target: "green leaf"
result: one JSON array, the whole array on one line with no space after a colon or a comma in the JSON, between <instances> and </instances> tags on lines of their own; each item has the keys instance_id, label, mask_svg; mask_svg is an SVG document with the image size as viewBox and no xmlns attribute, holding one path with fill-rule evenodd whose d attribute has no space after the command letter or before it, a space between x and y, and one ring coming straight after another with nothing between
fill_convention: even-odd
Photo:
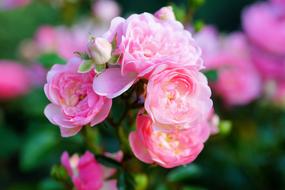
<instances>
[{"instance_id":1,"label":"green leaf","mask_svg":"<svg viewBox=\"0 0 285 190\"><path fill-rule=\"evenodd\" d=\"M57 54L55 53L46 53L48 54L43 54L38 57L38 61L42 64L43 64L43 66L49 69L50 68L55 64L64 64L67 62L64 59Z\"/></svg>"},{"instance_id":2,"label":"green leaf","mask_svg":"<svg viewBox=\"0 0 285 190\"><path fill-rule=\"evenodd\" d=\"M198 32L202 30L205 24L204 23L202 20L197 20L196 22L195 20L194 27L195 31Z\"/></svg>"},{"instance_id":3,"label":"green leaf","mask_svg":"<svg viewBox=\"0 0 285 190\"><path fill-rule=\"evenodd\" d=\"M65 189L62 183L59 182L55 180L51 179L46 179L44 180L39 184L39 188L37 189L44 190L63 190Z\"/></svg>"},{"instance_id":4,"label":"green leaf","mask_svg":"<svg viewBox=\"0 0 285 190\"><path fill-rule=\"evenodd\" d=\"M185 18L187 13L186 14L186 10L184 6L179 6L175 4L171 4L172 7L176 18L178 21L183 22Z\"/></svg>"},{"instance_id":5,"label":"green leaf","mask_svg":"<svg viewBox=\"0 0 285 190\"><path fill-rule=\"evenodd\" d=\"M117 186L118 190L134 190L136 186L136 183L132 175L129 173L125 171L121 170L119 170L118 179L118 181Z\"/></svg>"},{"instance_id":6,"label":"green leaf","mask_svg":"<svg viewBox=\"0 0 285 190\"><path fill-rule=\"evenodd\" d=\"M217 81L218 77L218 74L216 70L208 70L204 72L204 73L210 82L214 82Z\"/></svg>"},{"instance_id":7,"label":"green leaf","mask_svg":"<svg viewBox=\"0 0 285 190\"><path fill-rule=\"evenodd\" d=\"M3 157L5 158L9 157L19 149L21 145L20 140L20 139L11 129L4 127L1 126L0 129L0 157L3 158Z\"/></svg>"},{"instance_id":8,"label":"green leaf","mask_svg":"<svg viewBox=\"0 0 285 190\"><path fill-rule=\"evenodd\" d=\"M106 64L96 64L95 68L95 72L98 73L102 73L106 68Z\"/></svg>"},{"instance_id":9,"label":"green leaf","mask_svg":"<svg viewBox=\"0 0 285 190\"><path fill-rule=\"evenodd\" d=\"M84 63L82 63L79 67L78 72L81 73L86 73L92 70L94 66L93 62L91 61L93 60L85 60Z\"/></svg>"},{"instance_id":10,"label":"green leaf","mask_svg":"<svg viewBox=\"0 0 285 190\"><path fill-rule=\"evenodd\" d=\"M55 179L61 181L67 180L68 178L68 174L66 170L63 166L59 165L54 165L51 170L51 176Z\"/></svg>"},{"instance_id":11,"label":"green leaf","mask_svg":"<svg viewBox=\"0 0 285 190\"><path fill-rule=\"evenodd\" d=\"M189 178L196 177L201 175L201 170L198 166L194 164L190 164L190 165L183 166L175 169L169 172L167 176L168 181L173 182L177 182L189 179Z\"/></svg>"},{"instance_id":12,"label":"green leaf","mask_svg":"<svg viewBox=\"0 0 285 190\"><path fill-rule=\"evenodd\" d=\"M20 165L22 169L26 171L31 170L39 166L46 161L45 159L56 146L57 144L57 137L53 130L42 130L41 132L37 132L33 131L33 133L27 136L25 142L23 142L22 151L20 157Z\"/></svg>"}]
</instances>

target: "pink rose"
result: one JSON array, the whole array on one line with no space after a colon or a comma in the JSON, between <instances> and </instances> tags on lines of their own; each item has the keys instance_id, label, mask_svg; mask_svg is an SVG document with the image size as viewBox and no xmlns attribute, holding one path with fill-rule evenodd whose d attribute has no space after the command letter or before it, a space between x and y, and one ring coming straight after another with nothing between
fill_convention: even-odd
<instances>
[{"instance_id":1,"label":"pink rose","mask_svg":"<svg viewBox=\"0 0 285 190\"><path fill-rule=\"evenodd\" d=\"M46 96L52 103L47 106L44 113L51 123L59 126L63 137L66 137L74 135L85 125L89 125L93 126L103 121L107 117L113 101L105 97L98 95L93 91L92 86L93 78L95 77L95 73L93 70L87 73L78 73L77 70L82 61L78 58L73 58L65 65L54 65L47 75L47 83L44 88Z\"/></svg>"},{"instance_id":2,"label":"pink rose","mask_svg":"<svg viewBox=\"0 0 285 190\"><path fill-rule=\"evenodd\" d=\"M145 103L145 109L156 124L156 126L160 126L164 128L176 128L183 129L191 127L206 119L212 107L212 102L210 98L211 94L211 91L208 85L206 77L201 72L190 70L184 68L166 69L160 72L158 67L158 69L154 71L152 76L151 76L147 86L147 93Z\"/></svg>"},{"instance_id":3,"label":"pink rose","mask_svg":"<svg viewBox=\"0 0 285 190\"><path fill-rule=\"evenodd\" d=\"M253 64L249 54L249 48L246 40L244 36L240 33L236 33L232 34L227 37L219 37L217 33L212 30L202 31L200 36L200 33L196 34L198 44L202 47L203 56L207 69L212 69L217 70L218 74L218 80L213 83L213 89L215 93L222 97L226 104L231 105L243 105L247 104L258 97L261 92L261 79ZM212 43L211 47L202 39L212 39L207 42Z\"/></svg>"},{"instance_id":4,"label":"pink rose","mask_svg":"<svg viewBox=\"0 0 285 190\"><path fill-rule=\"evenodd\" d=\"M122 56L119 62L120 63L123 75L130 72L135 72L140 76L144 76L159 65L167 63L169 67L181 66L199 69L203 68L200 54L200 50L191 36L190 32L184 30L182 24L176 21L163 21L148 13L144 13L139 15L135 14L130 16L128 19L118 18L113 19L109 32L104 35L110 41L116 40L117 44L117 48L115 49L115 53Z\"/></svg>"},{"instance_id":5,"label":"pink rose","mask_svg":"<svg viewBox=\"0 0 285 190\"><path fill-rule=\"evenodd\" d=\"M0 99L7 99L14 98L18 96L22 95L28 92L30 88L30 84L31 84L27 70L22 65L12 61L4 60L0 60Z\"/></svg>"},{"instance_id":6,"label":"pink rose","mask_svg":"<svg viewBox=\"0 0 285 190\"><path fill-rule=\"evenodd\" d=\"M285 41L285 6L282 6L271 3L258 3L251 6L245 9L243 16L243 27L250 40L257 45L266 50L278 54L285 54L285 45L284 47Z\"/></svg>"},{"instance_id":7,"label":"pink rose","mask_svg":"<svg viewBox=\"0 0 285 190\"><path fill-rule=\"evenodd\" d=\"M186 130L174 130L170 131L158 130L156 125L151 119L148 115L139 114L137 118L137 127L136 131L130 133L129 139L132 150L137 158L142 161L146 163L155 163L163 167L167 168L171 168L182 165L187 164L195 160L203 148L203 143L207 140L210 131L208 125L205 123L201 123Z\"/></svg>"},{"instance_id":8,"label":"pink rose","mask_svg":"<svg viewBox=\"0 0 285 190\"><path fill-rule=\"evenodd\" d=\"M112 70L108 69L100 75L94 79L94 89L96 93L112 98L121 94L125 91L136 81L140 78L144 78L148 79L153 70L160 65L164 65L170 68L177 67L182 67L197 70L203 68L203 63L201 57L201 53L199 48L196 44L190 33L184 29L182 24L172 19L164 20L159 19L148 13L144 13L139 15L135 14L125 19L118 17L113 19L109 31L103 36L111 42L115 40L117 45L114 50L114 54L120 56L119 63L122 68L112 68ZM103 85L101 81L105 81L107 82ZM116 82L113 82L115 77Z\"/></svg>"},{"instance_id":9,"label":"pink rose","mask_svg":"<svg viewBox=\"0 0 285 190\"><path fill-rule=\"evenodd\" d=\"M72 180L73 183L77 190L116 190L116 180L106 180L106 179L111 176L104 176L104 167L97 162L92 153L91 153L87 151L82 157L77 156L79 155L73 155L70 159L67 152L62 153L61 162L63 166L64 166Z\"/></svg>"}]
</instances>

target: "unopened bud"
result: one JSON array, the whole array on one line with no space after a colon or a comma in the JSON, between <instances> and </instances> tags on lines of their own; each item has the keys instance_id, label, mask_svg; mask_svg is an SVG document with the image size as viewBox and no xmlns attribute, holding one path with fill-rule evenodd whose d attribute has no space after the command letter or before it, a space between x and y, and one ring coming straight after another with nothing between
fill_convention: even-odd
<instances>
[{"instance_id":1,"label":"unopened bud","mask_svg":"<svg viewBox=\"0 0 285 190\"><path fill-rule=\"evenodd\" d=\"M162 20L176 20L175 17L173 10L171 6L166 6L168 7L163 7L154 14L156 17Z\"/></svg>"},{"instance_id":2,"label":"unopened bud","mask_svg":"<svg viewBox=\"0 0 285 190\"><path fill-rule=\"evenodd\" d=\"M92 58L95 62L95 64L104 64L108 62L111 59L112 47L111 43L106 40L106 39L98 37L99 38L92 38L89 43L88 47Z\"/></svg>"}]
</instances>

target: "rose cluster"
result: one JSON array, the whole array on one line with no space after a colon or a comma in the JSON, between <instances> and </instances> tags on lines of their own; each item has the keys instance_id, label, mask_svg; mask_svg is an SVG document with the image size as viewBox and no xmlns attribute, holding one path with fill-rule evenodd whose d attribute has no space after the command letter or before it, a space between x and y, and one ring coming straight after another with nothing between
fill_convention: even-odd
<instances>
[{"instance_id":1,"label":"rose cluster","mask_svg":"<svg viewBox=\"0 0 285 190\"><path fill-rule=\"evenodd\" d=\"M126 19L120 17L114 18L108 31L101 37L90 36L86 53L80 53L80 57L72 58L64 65L54 65L48 73L47 82L44 89L47 96L51 103L45 108L45 114L52 123L59 126L63 137L75 135L83 126L94 126L107 118L112 104L112 98L118 97L140 81L144 81L145 87L144 93L140 94L143 104L137 114L136 130L130 133L129 140L132 151L138 159L146 163L157 164L167 169L192 162L199 154L203 148L205 142L215 127L211 121L214 114L212 108L211 91L208 85L207 79L201 71L204 67L200 49L192 37L190 32L184 29L183 25L176 20L171 7L164 7L153 15L148 13L134 14Z\"/></svg>"}]
</instances>

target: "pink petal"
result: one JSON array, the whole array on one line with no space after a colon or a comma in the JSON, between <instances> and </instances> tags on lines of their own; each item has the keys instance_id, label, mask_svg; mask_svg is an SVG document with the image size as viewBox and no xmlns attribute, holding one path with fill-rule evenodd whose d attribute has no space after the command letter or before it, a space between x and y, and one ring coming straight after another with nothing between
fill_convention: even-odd
<instances>
[{"instance_id":1,"label":"pink petal","mask_svg":"<svg viewBox=\"0 0 285 190\"><path fill-rule=\"evenodd\" d=\"M80 131L82 127L80 126L81 127L70 128L66 128L60 127L61 136L64 137L70 137L75 135Z\"/></svg>"},{"instance_id":2,"label":"pink petal","mask_svg":"<svg viewBox=\"0 0 285 190\"><path fill-rule=\"evenodd\" d=\"M129 73L123 76L121 73L121 69L119 68L110 68L106 70L101 74L94 78L93 87L94 91L99 95L108 97L109 98L114 98L120 95L126 91L132 86L138 76L134 73Z\"/></svg>"},{"instance_id":3,"label":"pink petal","mask_svg":"<svg viewBox=\"0 0 285 190\"><path fill-rule=\"evenodd\" d=\"M136 132L131 132L129 136L129 140L131 148L136 157L140 160L146 163L153 163L153 161L149 154L147 150L143 145L140 138L138 136Z\"/></svg>"},{"instance_id":4,"label":"pink petal","mask_svg":"<svg viewBox=\"0 0 285 190\"><path fill-rule=\"evenodd\" d=\"M74 175L72 174L72 172L73 174L69 159L69 155L68 152L65 151L62 155L61 158L61 163L67 171L70 176Z\"/></svg>"},{"instance_id":5,"label":"pink petal","mask_svg":"<svg viewBox=\"0 0 285 190\"><path fill-rule=\"evenodd\" d=\"M105 103L100 111L94 118L91 122L91 124L90 122L91 126L93 126L99 123L100 123L106 119L109 113L112 106L112 101L111 99L107 99L107 97Z\"/></svg>"}]
</instances>

